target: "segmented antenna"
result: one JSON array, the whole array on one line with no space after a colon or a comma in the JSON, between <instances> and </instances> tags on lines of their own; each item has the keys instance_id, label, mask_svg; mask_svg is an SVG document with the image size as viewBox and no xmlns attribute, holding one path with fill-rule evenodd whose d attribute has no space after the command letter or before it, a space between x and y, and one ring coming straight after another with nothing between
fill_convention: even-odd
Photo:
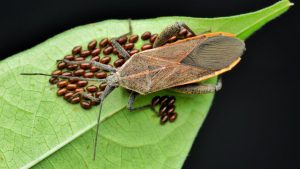
<instances>
[{"instance_id":1,"label":"segmented antenna","mask_svg":"<svg viewBox=\"0 0 300 169\"><path fill-rule=\"evenodd\" d=\"M107 85L104 91L103 92L102 96L101 94L99 109L100 107L97 119L96 133L94 147L94 151L93 158L95 161L96 156L97 144L98 140L98 136L100 123L100 119L102 110L102 106L103 102L106 97L111 91L115 89L115 86Z\"/></svg>"},{"instance_id":2,"label":"segmented antenna","mask_svg":"<svg viewBox=\"0 0 300 169\"><path fill-rule=\"evenodd\" d=\"M107 82L107 80L105 79L90 78L86 78L71 76L58 75L54 75L42 73L22 73L19 75L30 75L35 76L33 75L42 76L47 76L59 78L66 79L77 79L87 81L92 81L103 82Z\"/></svg>"},{"instance_id":3,"label":"segmented antenna","mask_svg":"<svg viewBox=\"0 0 300 169\"><path fill-rule=\"evenodd\" d=\"M97 119L97 121L96 133L94 147L93 160L97 159L96 158L96 153L98 138L99 129L100 123L100 118L102 110L102 105L103 101L101 99L99 107L100 108L99 111Z\"/></svg>"}]
</instances>

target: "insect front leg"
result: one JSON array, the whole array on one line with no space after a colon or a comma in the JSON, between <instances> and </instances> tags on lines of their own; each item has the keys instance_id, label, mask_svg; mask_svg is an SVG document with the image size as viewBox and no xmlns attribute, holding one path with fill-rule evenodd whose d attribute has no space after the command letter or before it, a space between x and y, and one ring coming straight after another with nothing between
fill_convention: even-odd
<instances>
[{"instance_id":1,"label":"insect front leg","mask_svg":"<svg viewBox=\"0 0 300 169\"><path fill-rule=\"evenodd\" d=\"M116 48L116 49L120 55L121 54L125 59L126 60L128 60L130 57L129 53L125 50L117 40L125 36L131 35L132 33L132 28L131 21L129 18L128 22L129 28L129 32L116 38L112 38L111 41L113 47Z\"/></svg>"},{"instance_id":2,"label":"insect front leg","mask_svg":"<svg viewBox=\"0 0 300 169\"><path fill-rule=\"evenodd\" d=\"M111 40L111 42L114 48L116 48L116 49L120 55L121 54L125 59L126 60L128 60L130 57L129 53L121 46L119 42L117 42L117 41L115 38Z\"/></svg>"},{"instance_id":3,"label":"insect front leg","mask_svg":"<svg viewBox=\"0 0 300 169\"><path fill-rule=\"evenodd\" d=\"M70 61L66 59L63 59L63 63L64 62L68 64L76 64L89 63L94 66L100 69L111 72L116 72L116 68L113 67L109 65L103 64L102 63L91 60L92 61Z\"/></svg>"},{"instance_id":4,"label":"insect front leg","mask_svg":"<svg viewBox=\"0 0 300 169\"><path fill-rule=\"evenodd\" d=\"M177 22L177 23L181 28L185 28L186 29L194 36L196 36L196 32L195 34L194 31L188 26L183 22Z\"/></svg>"},{"instance_id":5,"label":"insect front leg","mask_svg":"<svg viewBox=\"0 0 300 169\"><path fill-rule=\"evenodd\" d=\"M175 87L170 90L172 90L180 93L191 94L201 94L212 93L218 91L222 88L222 82L220 77L216 85L208 84L201 84L196 83L180 86Z\"/></svg>"},{"instance_id":6,"label":"insect front leg","mask_svg":"<svg viewBox=\"0 0 300 169\"><path fill-rule=\"evenodd\" d=\"M153 45L154 49L156 47L162 46L167 43L168 40L173 36L177 36L181 29L183 28L187 29L194 37L196 35L185 23L181 22L175 22L177 23L168 26L161 32L155 41Z\"/></svg>"},{"instance_id":7,"label":"insect front leg","mask_svg":"<svg viewBox=\"0 0 300 169\"><path fill-rule=\"evenodd\" d=\"M151 106L151 104L143 105L144 106L135 107L133 106L136 96L140 95L139 94L133 91L132 91L129 98L127 107L129 111L131 111L140 110Z\"/></svg>"},{"instance_id":8,"label":"insect front leg","mask_svg":"<svg viewBox=\"0 0 300 169\"><path fill-rule=\"evenodd\" d=\"M129 28L128 26L129 32L118 37L117 38L117 39L122 37L127 36L132 34L132 27L131 20L129 17L128 22L128 24Z\"/></svg>"}]
</instances>

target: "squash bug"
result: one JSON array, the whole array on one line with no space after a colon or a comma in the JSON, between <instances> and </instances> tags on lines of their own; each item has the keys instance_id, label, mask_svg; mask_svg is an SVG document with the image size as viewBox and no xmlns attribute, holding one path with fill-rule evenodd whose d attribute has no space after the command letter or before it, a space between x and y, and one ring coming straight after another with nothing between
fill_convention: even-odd
<instances>
[{"instance_id":1,"label":"squash bug","mask_svg":"<svg viewBox=\"0 0 300 169\"><path fill-rule=\"evenodd\" d=\"M115 37L111 41L112 45L127 61L120 68L114 68L96 61L70 61L66 59L62 60L67 64L74 64L89 63L98 68L112 73L104 79L88 78L83 78L59 75L51 75L39 73L24 73L21 75L43 75L66 79L78 78L79 80L105 82L107 85L103 93L100 97L94 97L85 92L76 93L96 102L100 102L97 120L97 126L94 149L94 160L96 155L96 150L98 139L100 117L103 103L105 98L117 87L122 87L131 91L130 97L128 103L128 110L135 110L150 106L146 105L141 107L133 107L135 97L139 94L144 95L165 89L172 89L178 92L190 94L199 94L215 92L221 89L222 85L220 78L216 85L197 83L209 78L214 77L230 70L240 61L242 55L245 50L245 43L241 40L237 38L232 34L224 32L208 33L197 35L184 23L177 22L165 28L157 37L153 45L153 49L151 49L137 53L131 56L118 42ZM177 35L183 28L188 30L193 36L186 39L180 40L173 43L166 44L170 38ZM126 36L132 32L131 25L129 21L129 33L121 36Z\"/></svg>"}]
</instances>

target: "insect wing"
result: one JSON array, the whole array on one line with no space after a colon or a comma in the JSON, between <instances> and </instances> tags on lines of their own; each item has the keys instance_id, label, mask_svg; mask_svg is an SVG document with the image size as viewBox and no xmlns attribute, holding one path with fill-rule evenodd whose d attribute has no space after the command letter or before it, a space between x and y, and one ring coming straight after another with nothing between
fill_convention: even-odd
<instances>
[{"instance_id":1,"label":"insect wing","mask_svg":"<svg viewBox=\"0 0 300 169\"><path fill-rule=\"evenodd\" d=\"M233 37L221 36L213 36L215 37L211 37L206 40L202 42L190 53L181 61L181 64L183 64L201 68L201 69L210 70L217 71L215 70L220 70L229 66L241 56L245 50L245 46L244 42L238 39Z\"/></svg>"}]
</instances>

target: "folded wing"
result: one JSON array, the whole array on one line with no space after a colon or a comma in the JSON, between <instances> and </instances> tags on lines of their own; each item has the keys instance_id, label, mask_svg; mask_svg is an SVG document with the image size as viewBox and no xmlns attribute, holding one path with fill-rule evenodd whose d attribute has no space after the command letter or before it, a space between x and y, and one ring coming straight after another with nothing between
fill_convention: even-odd
<instances>
[{"instance_id":1,"label":"folded wing","mask_svg":"<svg viewBox=\"0 0 300 169\"><path fill-rule=\"evenodd\" d=\"M233 37L221 36L214 36L216 37L211 37L201 43L181 61L181 64L189 65L191 66L198 67L205 70L219 70L227 67L231 64L241 56L245 50L245 45L243 41Z\"/></svg>"}]
</instances>

